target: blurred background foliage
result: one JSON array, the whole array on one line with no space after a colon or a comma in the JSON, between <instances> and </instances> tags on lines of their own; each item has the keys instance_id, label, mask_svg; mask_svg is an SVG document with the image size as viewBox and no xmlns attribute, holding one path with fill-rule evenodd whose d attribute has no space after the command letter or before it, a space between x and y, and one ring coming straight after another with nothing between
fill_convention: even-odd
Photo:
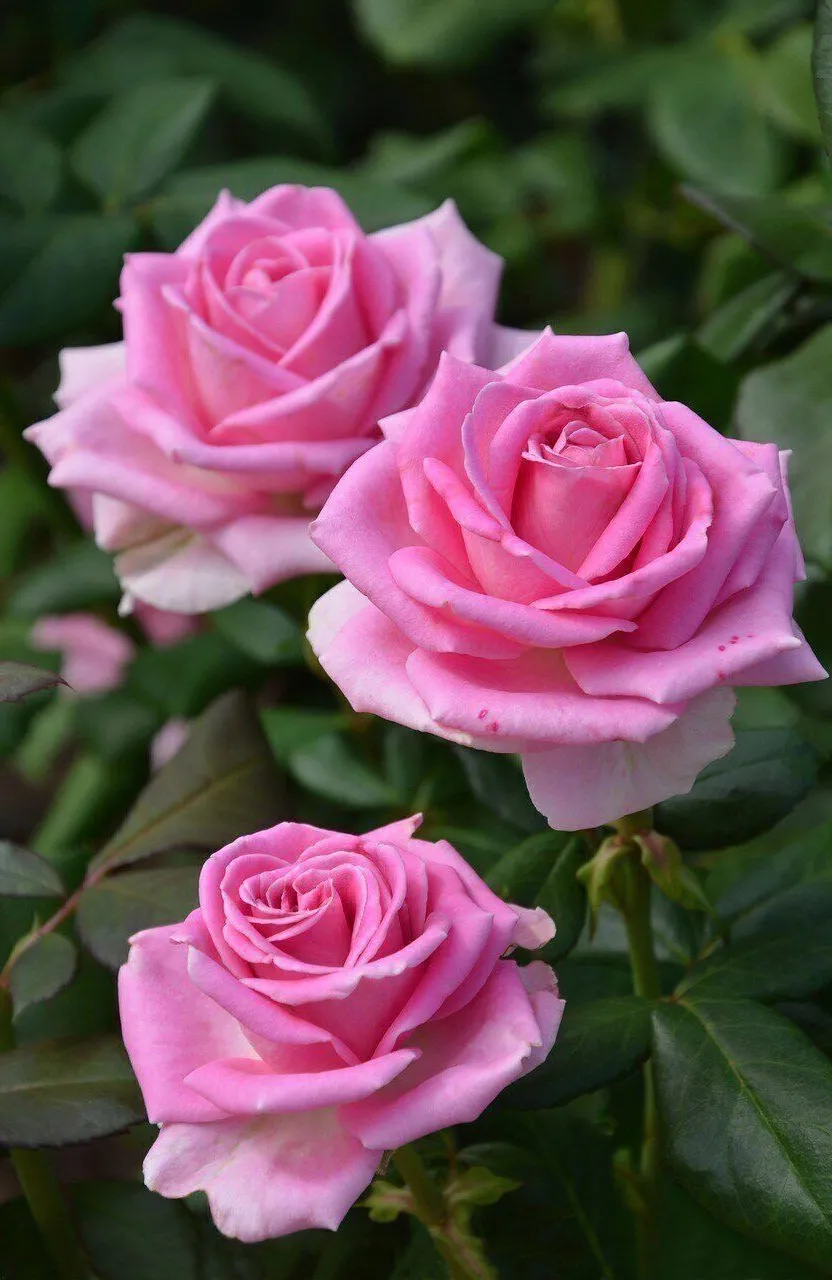
<instances>
[{"instance_id":1,"label":"blurred background foliage","mask_svg":"<svg viewBox=\"0 0 832 1280\"><path fill-rule=\"evenodd\" d=\"M175 0L140 6L125 0L7 0L0 44L0 476L0 660L45 661L29 644L34 618L90 609L115 624L118 589L107 558L86 540L20 431L50 410L59 347L116 340L118 275L126 251L175 248L225 187L247 199L275 182L322 183L340 189L368 230L420 216L450 195L475 233L506 260L502 321L585 333L623 329L663 395L688 402L720 430L793 447L792 486L810 577L800 593L799 616L822 660L832 660L832 191L811 74L814 4L801 0L254 0ZM39 1143L63 1145L57 1170L73 1184L73 1208L99 1280L429 1280L440 1273L421 1228L376 1225L358 1209L334 1239L317 1232L247 1250L217 1237L198 1203L185 1207L150 1196L133 1179L148 1133L106 1136L139 1116L111 1037L117 1026L112 978L132 931L188 909L200 857L230 836L288 815L358 831L415 808L425 811L428 836L448 836L505 897L554 910L560 931L550 948L572 1010L550 1072L459 1135L461 1151L426 1144L435 1163L483 1164L523 1185L487 1211L487 1245L506 1280L630 1280L634 1267L628 1203L641 1102L637 1068L650 1049L649 1011L632 998L622 930L603 914L589 937L577 842L545 830L510 759L473 753L350 713L303 661L303 621L322 580L293 583L210 616L199 633L166 650L149 649L131 621L120 622L140 647L121 690L69 703L49 691L0 707L0 838L29 843L55 867L59 883L4 890L1 844L0 962L54 893L75 888L101 844L115 874L85 892L66 946L41 957L16 995L16 1053L55 1108L6 1100L0 1064L0 1138L31 1120ZM832 1072L832 960L828 924L832 903L832 693L827 686L742 692L736 752L710 768L690 796L660 806L658 827L678 839L736 943L724 948L708 917L656 893L655 916L666 986L748 1006L745 1049L776 1058L767 1080L737 1072L735 1103L752 1096L757 1110L740 1121L736 1141L758 1170L752 1189L731 1169L715 1169L712 1144L668 1153L681 1181L664 1184L655 1280L807 1280L830 1273L832 1198L818 1183L790 1068L799 1049L770 1030L799 1027L808 1073ZM179 755L165 774L185 818L165 826L152 784L123 832L117 826L149 778L148 743L169 717L193 720L212 788L195 792L193 756ZM727 1085L692 1028L666 1027L654 1046L670 1101L692 1059L705 1063L693 1087L705 1110ZM0 1276L26 1280L53 1276L21 1200L0 1208ZM96 1038L97 1092L40 1045L72 1034ZM80 1133L60 1106L80 1088L94 1131ZM811 1114L832 1133L832 1090L822 1093ZM821 4L818 50L832 43L832 5ZM230 809L224 779L238 772L245 752L245 783ZM229 688L253 693L256 713L228 696ZM821 99L832 92L824 58L819 57ZM0 1158L0 1201L13 1187ZM829 1210L819 1229L807 1204Z\"/></svg>"}]
</instances>

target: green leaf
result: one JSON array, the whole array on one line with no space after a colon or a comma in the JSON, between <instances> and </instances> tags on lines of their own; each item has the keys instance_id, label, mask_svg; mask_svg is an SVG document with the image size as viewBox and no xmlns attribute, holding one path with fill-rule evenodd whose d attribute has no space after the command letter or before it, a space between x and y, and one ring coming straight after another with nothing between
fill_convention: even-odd
<instances>
[{"instance_id":1,"label":"green leaf","mask_svg":"<svg viewBox=\"0 0 832 1280\"><path fill-rule=\"evenodd\" d=\"M214 626L223 637L255 661L268 665L294 664L303 659L303 637L300 627L284 610L268 602L245 598L211 615Z\"/></svg>"},{"instance_id":2,"label":"green leaf","mask_svg":"<svg viewBox=\"0 0 832 1280\"><path fill-rule=\"evenodd\" d=\"M746 841L776 825L810 790L816 779L818 762L816 753L795 730L785 728L738 731L734 748L727 756L710 764L700 775L689 794L663 802L655 808L655 825L687 850L717 848Z\"/></svg>"},{"instance_id":3,"label":"green leaf","mask_svg":"<svg viewBox=\"0 0 832 1280\"><path fill-rule=\"evenodd\" d=\"M744 196L727 193L720 194L686 186L681 189L686 198L752 244L775 263L791 270L808 279L826 283L832 282L832 221L829 205L797 204L781 196Z\"/></svg>"},{"instance_id":4,"label":"green leaf","mask_svg":"<svg viewBox=\"0 0 832 1280\"><path fill-rule=\"evenodd\" d=\"M735 1232L704 1209L669 1177L660 1179L657 1219L659 1240L654 1272L655 1280L742 1280L821 1280L821 1272L780 1252L759 1244Z\"/></svg>"},{"instance_id":5,"label":"green leaf","mask_svg":"<svg viewBox=\"0 0 832 1280\"><path fill-rule=\"evenodd\" d=\"M816 13L812 54L812 65L814 89L818 108L820 125L823 139L827 152L832 152L832 0L819 0Z\"/></svg>"},{"instance_id":6,"label":"green leaf","mask_svg":"<svg viewBox=\"0 0 832 1280\"><path fill-rule=\"evenodd\" d=\"M688 1190L709 1209L737 1229L774 1248L783 1249L797 1257L823 1265L832 1254L832 1065L788 1022L758 1004L742 1001L683 1000L659 1005L654 1011L654 1060L667 1159Z\"/></svg>"},{"instance_id":7,"label":"green leaf","mask_svg":"<svg viewBox=\"0 0 832 1280\"><path fill-rule=\"evenodd\" d=\"M61 878L52 865L39 855L23 847L8 841L0 841L0 896L27 897L56 897L64 895L64 888Z\"/></svg>"},{"instance_id":8,"label":"green leaf","mask_svg":"<svg viewBox=\"0 0 832 1280\"><path fill-rule=\"evenodd\" d=\"M57 673L22 663L10 661L0 661L0 703L16 703L28 696L54 687L64 682Z\"/></svg>"},{"instance_id":9,"label":"green leaf","mask_svg":"<svg viewBox=\"0 0 832 1280\"><path fill-rule=\"evenodd\" d=\"M453 179L457 170L475 154L486 149L493 139L493 132L483 120L467 119L426 137L420 135L396 132L377 133L371 140L368 152L362 163L361 171L385 182L391 182L436 194Z\"/></svg>"},{"instance_id":10,"label":"green leaf","mask_svg":"<svg viewBox=\"0 0 832 1280\"><path fill-rule=\"evenodd\" d=\"M747 70L741 58L724 53L714 45L693 52L675 65L674 74L661 77L652 95L647 118L654 140L670 165L691 180L730 194L756 194L770 190L777 179L778 153L770 127L758 109L752 95Z\"/></svg>"},{"instance_id":11,"label":"green leaf","mask_svg":"<svg viewBox=\"0 0 832 1280\"><path fill-rule=\"evenodd\" d=\"M762 58L757 85L760 104L775 125L800 142L816 145L821 139L817 104L813 90L811 61L813 41L812 26L808 23L801 23L785 30L768 48Z\"/></svg>"},{"instance_id":12,"label":"green leaf","mask_svg":"<svg viewBox=\"0 0 832 1280\"><path fill-rule=\"evenodd\" d=\"M523 840L505 853L490 869L486 878L487 882L496 893L507 901L529 907L536 904L538 896L553 870L559 857L572 840L569 834L546 830Z\"/></svg>"},{"instance_id":13,"label":"green leaf","mask_svg":"<svg viewBox=\"0 0 832 1280\"><path fill-rule=\"evenodd\" d=\"M132 14L116 24L63 70L71 85L97 84L103 92L111 93L142 85L149 85L175 75L208 77L218 84L224 102L239 113L291 132L293 137L319 142L326 131L325 123L303 80L292 71L255 51L225 41L202 27L164 14Z\"/></svg>"},{"instance_id":14,"label":"green leaf","mask_svg":"<svg viewBox=\"0 0 832 1280\"><path fill-rule=\"evenodd\" d=\"M203 123L214 93L214 84L200 80L181 79L158 82L134 88L115 98L77 138L69 153L69 160L76 174L111 208L120 207L152 190L178 163Z\"/></svg>"},{"instance_id":15,"label":"green leaf","mask_svg":"<svg viewBox=\"0 0 832 1280\"><path fill-rule=\"evenodd\" d=\"M74 715L73 724L79 738L95 752L105 758L112 759L127 756L146 747L155 733L163 725L159 711L122 687L100 697L86 696L73 707Z\"/></svg>"},{"instance_id":16,"label":"green leaf","mask_svg":"<svg viewBox=\"0 0 832 1280\"><path fill-rule=\"evenodd\" d=\"M9 1278L23 1277L27 1280L55 1280L55 1263L36 1228L27 1203L21 1195L0 1206L0 1237L3 1243L3 1265Z\"/></svg>"},{"instance_id":17,"label":"green leaf","mask_svg":"<svg viewBox=\"0 0 832 1280\"><path fill-rule=\"evenodd\" d=\"M273 824L283 815L279 781L256 718L242 695L233 691L219 698L195 723L184 746L150 781L117 832L91 863L91 868L123 866L172 848L189 846L214 850L247 831L257 830Z\"/></svg>"},{"instance_id":18,"label":"green leaf","mask_svg":"<svg viewBox=\"0 0 832 1280\"><path fill-rule=\"evenodd\" d=\"M15 1017L19 1016L30 1005L48 1000L66 986L73 978L77 961L76 949L71 940L55 932L45 935L25 950L12 964L10 972L10 985Z\"/></svg>"},{"instance_id":19,"label":"green leaf","mask_svg":"<svg viewBox=\"0 0 832 1280\"><path fill-rule=\"evenodd\" d=\"M469 64L485 51L504 33L529 21L548 8L547 0L518 0L511 6L500 0L477 4L469 0L353 0L357 20L366 37L377 47L387 60L395 64L437 66Z\"/></svg>"},{"instance_id":20,"label":"green leaf","mask_svg":"<svg viewBox=\"0 0 832 1280\"><path fill-rule=\"evenodd\" d=\"M61 181L61 153L49 137L16 116L4 112L0 117L0 197L9 200L25 213L41 213L53 203Z\"/></svg>"},{"instance_id":21,"label":"green leaf","mask_svg":"<svg viewBox=\"0 0 832 1280\"><path fill-rule=\"evenodd\" d=\"M521 772L513 759L509 756L454 745L453 750L460 761L469 786L475 797L505 821L522 831L535 833L545 826L545 820L532 804Z\"/></svg>"},{"instance_id":22,"label":"green leaf","mask_svg":"<svg viewBox=\"0 0 832 1280\"><path fill-rule=\"evenodd\" d=\"M816 829L801 833L783 843L784 837L772 832L771 838L756 843L753 863L746 859L739 863L740 874L717 895L716 905L720 918L730 923L750 913L768 908L784 895L805 885L812 891L832 882L832 823L825 823ZM720 855L721 866L726 855Z\"/></svg>"},{"instance_id":23,"label":"green leaf","mask_svg":"<svg viewBox=\"0 0 832 1280\"><path fill-rule=\"evenodd\" d=\"M16 1048L0 1055L0 1142L10 1146L54 1146L87 1141L119 1130L144 1118L141 1096L119 1039L114 1035L80 1040L67 1039Z\"/></svg>"},{"instance_id":24,"label":"green leaf","mask_svg":"<svg viewBox=\"0 0 832 1280\"><path fill-rule=\"evenodd\" d=\"M581 837L575 836L570 839L557 854L547 877L537 895L534 905L543 908L554 920L557 932L554 939L544 947L540 955L547 963L553 964L565 957L577 943L586 922L587 902L585 890L578 877L578 871L588 857L588 850Z\"/></svg>"},{"instance_id":25,"label":"green leaf","mask_svg":"<svg viewBox=\"0 0 832 1280\"><path fill-rule=\"evenodd\" d=\"M740 434L746 439L777 442L781 448L793 450L790 466L790 482L798 531L806 554L823 564L832 565L832 494L825 478L832 467L832 434L828 430L832 406L832 386L829 379L829 369L832 358L832 325L825 325L788 357L756 369L746 377L741 388L736 410L736 419ZM832 231L830 227L830 253L832 249Z\"/></svg>"},{"instance_id":26,"label":"green leaf","mask_svg":"<svg viewBox=\"0 0 832 1280\"><path fill-rule=\"evenodd\" d=\"M373 808L396 804L396 793L383 778L370 769L355 753L356 747L342 735L328 734L292 752L288 762L291 773L302 785L315 794L352 808Z\"/></svg>"},{"instance_id":27,"label":"green leaf","mask_svg":"<svg viewBox=\"0 0 832 1280\"><path fill-rule=\"evenodd\" d=\"M124 254L135 245L138 232L136 221L126 216L87 214L54 215L31 230L38 237L38 249L0 296L0 345L19 346L55 338L87 323L115 298Z\"/></svg>"},{"instance_id":28,"label":"green leaf","mask_svg":"<svg viewBox=\"0 0 832 1280\"><path fill-rule=\"evenodd\" d=\"M76 923L82 942L101 963L116 970L127 958L129 937L141 930L182 921L197 904L198 869L195 865L126 872L108 876L82 893L76 916Z\"/></svg>"},{"instance_id":29,"label":"green leaf","mask_svg":"<svg viewBox=\"0 0 832 1280\"><path fill-rule=\"evenodd\" d=\"M340 193L364 229L369 232L419 217L431 211L432 202L409 190L359 173L327 167L290 157L279 156L245 161L236 161L183 171L170 180L153 203L153 218L156 232L167 246L176 247L213 205L220 189L225 188L240 199L251 200L268 188L279 183L296 183L331 187Z\"/></svg>"},{"instance_id":30,"label":"green leaf","mask_svg":"<svg viewBox=\"0 0 832 1280\"><path fill-rule=\"evenodd\" d=\"M430 801L434 787L434 777L430 768L430 741L427 735L391 723L385 725L382 744L384 777L406 807L422 808Z\"/></svg>"},{"instance_id":31,"label":"green leaf","mask_svg":"<svg viewBox=\"0 0 832 1280\"><path fill-rule=\"evenodd\" d=\"M293 753L315 743L322 738L349 726L350 717L347 713L333 712L309 708L280 706L275 708L268 708L261 712L261 723L270 747L276 759L283 765L288 763Z\"/></svg>"},{"instance_id":32,"label":"green leaf","mask_svg":"<svg viewBox=\"0 0 832 1280\"><path fill-rule=\"evenodd\" d=\"M832 938L828 926L832 908L832 876L807 879L805 883L797 883L759 903L735 920L731 928L731 941L691 969L681 984L680 991L695 991L697 996L752 997L771 999L807 996L825 987L832 979Z\"/></svg>"},{"instance_id":33,"label":"green leaf","mask_svg":"<svg viewBox=\"0 0 832 1280\"><path fill-rule=\"evenodd\" d=\"M740 357L772 327L796 291L798 282L791 274L778 270L749 285L733 296L708 317L696 334L697 342L716 359L727 363Z\"/></svg>"},{"instance_id":34,"label":"green leaf","mask_svg":"<svg viewBox=\"0 0 832 1280\"><path fill-rule=\"evenodd\" d=\"M82 1183L71 1190L73 1207L84 1245L97 1280L204 1280L199 1270L191 1215L182 1203L161 1198L139 1184L120 1181Z\"/></svg>"},{"instance_id":35,"label":"green leaf","mask_svg":"<svg viewBox=\"0 0 832 1280\"><path fill-rule=\"evenodd\" d=\"M118 1010L115 986L112 973L101 966L82 949L78 951L76 971L71 981L50 999L31 1005L20 1013L13 1026L17 1046L35 1045L63 1037L73 1038L105 1035L115 1031L119 1024Z\"/></svg>"},{"instance_id":36,"label":"green leaf","mask_svg":"<svg viewBox=\"0 0 832 1280\"><path fill-rule=\"evenodd\" d=\"M501 1104L512 1108L536 1110L559 1105L579 1096L611 1084L633 1072L649 1054L651 1033L649 1002L636 996L619 996L596 1000L586 1004L568 1002L555 1046L542 1064L501 1094Z\"/></svg>"},{"instance_id":37,"label":"green leaf","mask_svg":"<svg viewBox=\"0 0 832 1280\"><path fill-rule=\"evenodd\" d=\"M143 648L129 669L127 684L129 690L159 709L165 716L190 719L203 712L208 704L230 688L262 679L262 668L219 634L207 631L189 637L175 645L161 649L149 647Z\"/></svg>"},{"instance_id":38,"label":"green leaf","mask_svg":"<svg viewBox=\"0 0 832 1280\"><path fill-rule=\"evenodd\" d=\"M9 600L9 611L16 616L33 619L45 613L65 613L100 604L117 602L120 595L120 587L113 571L112 558L102 551L90 540L76 542L50 557L48 561L29 570L19 581Z\"/></svg>"},{"instance_id":39,"label":"green leaf","mask_svg":"<svg viewBox=\"0 0 832 1280\"><path fill-rule=\"evenodd\" d=\"M660 341L639 354L638 361L664 399L682 401L707 421L719 426L728 420L734 403L739 376L736 370L722 361L683 333Z\"/></svg>"}]
</instances>

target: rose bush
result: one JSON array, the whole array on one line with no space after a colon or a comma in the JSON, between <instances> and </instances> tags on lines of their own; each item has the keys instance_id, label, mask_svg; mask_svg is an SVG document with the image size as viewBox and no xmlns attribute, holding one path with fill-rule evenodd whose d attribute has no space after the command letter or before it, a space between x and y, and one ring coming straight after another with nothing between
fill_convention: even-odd
<instances>
[{"instance_id":1,"label":"rose bush","mask_svg":"<svg viewBox=\"0 0 832 1280\"><path fill-rule=\"evenodd\" d=\"M523 968L503 956L511 946L536 947L553 937L553 925L546 913L509 906L493 894L449 844L412 838L419 820L411 818L357 837L290 822L238 839L209 858L200 875L199 906L183 924L147 930L135 936L119 984L123 1035L152 1120L161 1131L144 1164L147 1185L169 1198L206 1191L215 1222L226 1234L253 1241L312 1226L335 1227L372 1178L384 1152L441 1128L475 1118L504 1087L544 1059L555 1039L563 1007L551 969L537 961Z\"/></svg>"},{"instance_id":2,"label":"rose bush","mask_svg":"<svg viewBox=\"0 0 832 1280\"><path fill-rule=\"evenodd\" d=\"M533 802L560 830L594 826L689 790L699 770L731 748L732 686L786 684L819 679L825 674L792 620L793 585L803 571L784 478L786 457L773 445L725 439L682 403L663 403L630 354L625 336L564 337L548 334L496 374L446 356L423 403L382 423L386 440L347 472L313 526L313 538L348 578L319 600L310 617L310 640L323 666L356 708L484 750L520 753Z\"/></svg>"},{"instance_id":3,"label":"rose bush","mask_svg":"<svg viewBox=\"0 0 832 1280\"><path fill-rule=\"evenodd\" d=\"M492 322L502 261L470 236L451 201L418 221L366 236L338 194L325 189L278 185L247 205L226 193L176 253L136 253L126 257L119 303L124 325L124 343L62 352L59 412L27 433L52 463L50 483L73 493L77 509L90 512L99 545L114 553L128 608L133 600L184 613L204 612L298 574L328 569L329 561L308 538L308 522L343 470L375 441L378 419L413 402L425 388L443 348L466 360L493 361L506 337Z\"/></svg>"}]
</instances>

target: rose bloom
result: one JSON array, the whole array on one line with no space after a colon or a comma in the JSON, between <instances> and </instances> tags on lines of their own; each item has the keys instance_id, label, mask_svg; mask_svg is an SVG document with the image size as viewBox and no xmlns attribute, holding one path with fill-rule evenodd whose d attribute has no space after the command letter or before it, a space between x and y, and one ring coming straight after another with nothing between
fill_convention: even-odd
<instances>
[{"instance_id":1,"label":"rose bloom","mask_svg":"<svg viewBox=\"0 0 832 1280\"><path fill-rule=\"evenodd\" d=\"M126 257L118 305L123 317L124 343L62 352L58 413L27 432L52 464L50 483L68 491L78 511L90 511L98 545L113 553L128 611L133 599L180 613L205 612L299 574L332 568L308 536L308 523L341 473L378 438L377 419L418 400L444 348L465 360L503 360L518 338L492 323L502 261L470 236L451 201L420 220L366 236L340 197L331 190L278 185L248 204L223 192L209 215L175 253L137 253Z\"/></svg>"},{"instance_id":2,"label":"rose bloom","mask_svg":"<svg viewBox=\"0 0 832 1280\"><path fill-rule=\"evenodd\" d=\"M553 1044L563 1008L551 969L539 961L522 968L504 955L511 946L537 947L554 934L546 913L510 906L495 896L449 844L415 839L416 817L356 837L290 822L237 840L210 857L201 873L198 908L181 924L136 934L118 983L124 1040L144 1095L149 1118L161 1128L143 1168L148 1187L170 1198L205 1191L217 1226L225 1233L250 1242L313 1226L334 1228L370 1182L385 1152L446 1126L475 1119L503 1088L543 1060Z\"/></svg>"},{"instance_id":3,"label":"rose bloom","mask_svg":"<svg viewBox=\"0 0 832 1280\"><path fill-rule=\"evenodd\" d=\"M348 578L321 598L312 611L309 634L315 653L355 708L480 749L520 754L532 800L557 829L593 827L690 789L699 770L731 749L732 686L771 686L820 679L824 673L792 620L793 584L803 573L785 481L785 458L775 446L725 439L683 404L663 402L629 353L625 336L571 337L548 334L496 374L447 356L422 404L381 424L386 440L353 466L328 500L311 534Z\"/></svg>"},{"instance_id":4,"label":"rose bloom","mask_svg":"<svg viewBox=\"0 0 832 1280\"><path fill-rule=\"evenodd\" d=\"M121 685L127 667L135 655L135 647L127 636L111 627L93 614L79 612L65 615L44 615L35 622L30 633L30 645L40 652L56 652L61 654L61 676L73 692L79 695L99 694L111 691Z\"/></svg>"}]
</instances>

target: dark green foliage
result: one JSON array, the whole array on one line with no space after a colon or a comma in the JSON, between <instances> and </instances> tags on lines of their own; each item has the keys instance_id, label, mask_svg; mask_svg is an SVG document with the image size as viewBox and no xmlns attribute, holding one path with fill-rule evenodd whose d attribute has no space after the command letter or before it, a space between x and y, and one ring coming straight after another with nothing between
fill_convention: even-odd
<instances>
[{"instance_id":1,"label":"dark green foliage","mask_svg":"<svg viewBox=\"0 0 832 1280\"><path fill-rule=\"evenodd\" d=\"M225 188L245 200L282 181L335 187L368 232L419 217L451 197L475 235L506 260L500 319L513 326L597 333L623 329L662 397L683 400L725 434L791 449L790 483L810 580L798 587L798 619L821 660L832 665L832 218L832 3L807 0L309 0L241 5L173 0L144 13L135 0L10 4L0 48L0 932L0 1054L0 1280L54 1280L55 1265L14 1182L7 1146L63 1148L50 1154L93 1275L100 1280L434 1280L445 1274L426 1229L411 1217L380 1225L356 1207L336 1234L316 1230L253 1246L220 1237L201 1198L168 1202L140 1185L141 1161L153 1135L119 1037L114 977L135 931L181 920L195 904L202 858L237 836L288 819L357 832L421 811L425 839L449 839L502 898L552 914L558 931L537 957L555 965L567 1009L553 1053L469 1125L419 1145L433 1175L516 1188L472 1212L499 1280L818 1280L832 1275L832 694L828 685L739 694L736 749L704 771L690 793L657 806L655 829L675 842L645 851L660 997L634 996L624 921L603 903L590 933L582 868L608 832L553 833L530 803L517 758L473 751L350 711L311 659L303 637L309 606L334 578L299 579L210 614L187 639L156 649L135 617L120 617L112 560L85 535L21 430L51 412L59 347L117 341L121 330L113 305L125 251L174 251ZM120 689L76 702L59 684L57 656L34 651L29 628L41 615L88 611L128 633L137 649ZM648 1264L635 1243L645 1197L640 1150L655 1079L659 1129L657 1199ZM188 741L166 766L150 773L153 736L171 718L187 722Z\"/></svg>"}]
</instances>

